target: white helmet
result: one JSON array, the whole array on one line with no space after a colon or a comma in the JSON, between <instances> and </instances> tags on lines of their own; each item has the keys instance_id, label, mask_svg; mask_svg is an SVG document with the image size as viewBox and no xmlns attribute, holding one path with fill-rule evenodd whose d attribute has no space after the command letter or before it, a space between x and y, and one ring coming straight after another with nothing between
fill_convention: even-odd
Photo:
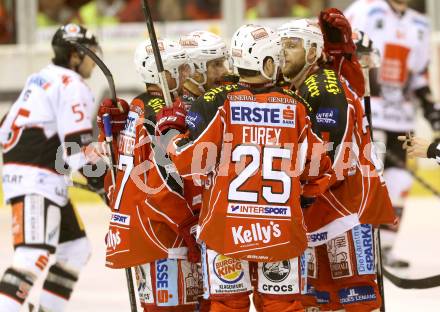
<instances>
[{"instance_id":1,"label":"white helmet","mask_svg":"<svg viewBox=\"0 0 440 312\"><path fill-rule=\"evenodd\" d=\"M316 60L321 56L324 44L323 36L321 30L316 21L309 19L297 19L284 24L278 28L278 33L281 38L299 38L303 40L306 58L306 64L308 64L307 60L307 56L309 51L313 44L316 44L317 56Z\"/></svg>"},{"instance_id":2,"label":"white helmet","mask_svg":"<svg viewBox=\"0 0 440 312\"><path fill-rule=\"evenodd\" d=\"M179 67L189 62L189 58L185 50L177 42L167 39L159 39L158 44L164 68L166 70L170 73L171 77L176 80L176 88L175 88L169 92L174 92L180 87L179 74ZM144 82L150 84L160 84L160 80L150 40L146 40L138 45L135 52L134 59L135 66L138 73Z\"/></svg>"},{"instance_id":3,"label":"white helmet","mask_svg":"<svg viewBox=\"0 0 440 312\"><path fill-rule=\"evenodd\" d=\"M198 82L191 78L189 79L201 88L207 81L206 73L207 69L207 62L221 58L227 58L228 53L225 41L222 38L215 34L207 31L194 31L189 34L181 37L179 42L186 51L191 62L196 66L195 70L203 75L203 82Z\"/></svg>"},{"instance_id":4,"label":"white helmet","mask_svg":"<svg viewBox=\"0 0 440 312\"><path fill-rule=\"evenodd\" d=\"M281 49L280 38L277 33L268 27L255 25L243 25L232 35L230 53L235 71L239 68L258 71L266 78L275 82L278 70ZM264 58L269 57L273 58L275 65L275 71L272 77L268 77L264 72L263 68Z\"/></svg>"}]
</instances>

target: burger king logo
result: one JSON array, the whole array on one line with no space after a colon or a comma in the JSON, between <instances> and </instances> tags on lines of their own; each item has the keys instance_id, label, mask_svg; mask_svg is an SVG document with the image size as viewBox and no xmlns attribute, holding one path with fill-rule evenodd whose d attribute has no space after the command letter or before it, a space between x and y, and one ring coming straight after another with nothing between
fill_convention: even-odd
<instances>
[{"instance_id":1,"label":"burger king logo","mask_svg":"<svg viewBox=\"0 0 440 312\"><path fill-rule=\"evenodd\" d=\"M219 279L224 283L233 284L241 280L244 274L240 260L235 259L222 255L218 254L213 261L214 272Z\"/></svg>"}]
</instances>

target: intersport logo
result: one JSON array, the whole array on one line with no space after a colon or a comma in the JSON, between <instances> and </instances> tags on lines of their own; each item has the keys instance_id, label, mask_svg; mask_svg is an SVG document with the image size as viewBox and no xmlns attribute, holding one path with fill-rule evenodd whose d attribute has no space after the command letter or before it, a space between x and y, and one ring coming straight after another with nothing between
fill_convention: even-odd
<instances>
[{"instance_id":1,"label":"intersport logo","mask_svg":"<svg viewBox=\"0 0 440 312\"><path fill-rule=\"evenodd\" d=\"M280 225L271 221L269 225L265 226L260 224L261 223L250 224L250 229L240 225L240 226L236 227L234 226L231 228L234 242L235 245L261 241L261 242L265 243L269 243L273 237L280 237L281 235Z\"/></svg>"}]
</instances>

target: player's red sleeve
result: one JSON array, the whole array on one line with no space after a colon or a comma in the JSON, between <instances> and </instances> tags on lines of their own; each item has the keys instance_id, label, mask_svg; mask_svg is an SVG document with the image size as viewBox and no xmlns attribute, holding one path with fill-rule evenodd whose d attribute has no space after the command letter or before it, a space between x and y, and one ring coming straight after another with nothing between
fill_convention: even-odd
<instances>
[{"instance_id":1,"label":"player's red sleeve","mask_svg":"<svg viewBox=\"0 0 440 312\"><path fill-rule=\"evenodd\" d=\"M199 137L193 141L189 141L189 135L187 134L177 136L172 139L168 146L167 150L180 175L184 176L193 175L205 175L214 169L217 159L220 155L223 138L224 125L223 121L224 115L223 110L219 109L213 119ZM181 142L185 142L184 146Z\"/></svg>"}]
</instances>

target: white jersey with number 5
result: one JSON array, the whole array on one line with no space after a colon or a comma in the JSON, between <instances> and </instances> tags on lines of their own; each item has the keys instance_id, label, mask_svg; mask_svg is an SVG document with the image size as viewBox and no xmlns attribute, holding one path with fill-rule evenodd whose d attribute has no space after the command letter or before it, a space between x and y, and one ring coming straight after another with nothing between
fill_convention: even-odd
<instances>
[{"instance_id":1,"label":"white jersey with number 5","mask_svg":"<svg viewBox=\"0 0 440 312\"><path fill-rule=\"evenodd\" d=\"M19 97L10 109L0 127L0 137L3 148L3 189L6 201L18 196L31 193L41 194L60 205L65 205L67 201L67 180L63 173L63 157L67 162L72 170L77 170L85 164L85 158L83 152L72 151L73 156L66 158L63 154L62 143L73 140L78 142L80 146L86 144L91 141L92 118L94 110L94 99L92 93L79 74L71 70L54 65L48 65L39 72L29 76L25 86Z\"/></svg>"},{"instance_id":2,"label":"white jersey with number 5","mask_svg":"<svg viewBox=\"0 0 440 312\"><path fill-rule=\"evenodd\" d=\"M426 72L429 62L429 45L430 29L426 17L409 8L405 10L403 14L398 13L391 8L390 4L383 0L357 0L344 13L349 20L353 29L363 30L373 41L374 46L379 49L381 56L381 65L377 79L379 89L375 87L372 81L372 99L371 99L373 123L374 127L390 131L405 132L414 129L415 113L415 105L410 102L409 91L415 90L428 84Z\"/></svg>"}]
</instances>

